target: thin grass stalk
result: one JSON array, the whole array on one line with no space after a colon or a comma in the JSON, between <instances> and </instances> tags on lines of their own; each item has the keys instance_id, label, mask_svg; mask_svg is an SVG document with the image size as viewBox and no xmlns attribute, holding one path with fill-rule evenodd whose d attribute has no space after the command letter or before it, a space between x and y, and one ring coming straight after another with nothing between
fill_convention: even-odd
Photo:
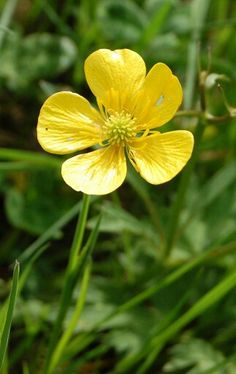
<instances>
[{"instance_id":1,"label":"thin grass stalk","mask_svg":"<svg viewBox=\"0 0 236 374\"><path fill-rule=\"evenodd\" d=\"M5 5L4 10L3 8L2 14L0 18L0 50L1 50L4 40L5 36L14 13L16 7L18 2L18 0L8 0Z\"/></svg>"},{"instance_id":2,"label":"thin grass stalk","mask_svg":"<svg viewBox=\"0 0 236 374\"><path fill-rule=\"evenodd\" d=\"M235 287L236 283L236 270L227 276L223 281L218 284L205 295L198 301L185 313L176 321L171 325L159 336L153 339L152 344L153 347L156 347L157 351L153 358L152 362L155 360L168 340L178 333L181 329L189 323L195 318L202 314L204 311L217 302L228 293L231 289Z\"/></svg>"},{"instance_id":3,"label":"thin grass stalk","mask_svg":"<svg viewBox=\"0 0 236 374\"><path fill-rule=\"evenodd\" d=\"M65 347L73 333L77 325L82 311L85 303L88 288L91 270L91 259L86 265L83 276L81 285L81 289L73 314L69 323L64 333L60 339L55 349L51 359L49 368L48 373L53 373L63 354Z\"/></svg>"},{"instance_id":4,"label":"thin grass stalk","mask_svg":"<svg viewBox=\"0 0 236 374\"><path fill-rule=\"evenodd\" d=\"M191 6L191 14L190 14L192 21L193 28L191 37L188 48L187 63L186 76L186 80L184 88L184 103L183 105L185 110L189 110L192 106L196 80L197 72L197 63L199 52L199 48L198 43L200 42L201 38L202 31L206 17L207 15L211 0L193 0Z\"/></svg>"},{"instance_id":5,"label":"thin grass stalk","mask_svg":"<svg viewBox=\"0 0 236 374\"><path fill-rule=\"evenodd\" d=\"M90 200L90 196L85 194L83 196L82 207L81 212L79 216L70 253L67 269L66 270L64 286L62 292L57 318L54 325L50 340L43 373L48 374L51 358L56 345L57 341L62 329L62 325L68 309L71 299L73 290L75 283L75 276L77 272L77 264L84 234L87 218Z\"/></svg>"},{"instance_id":6,"label":"thin grass stalk","mask_svg":"<svg viewBox=\"0 0 236 374\"><path fill-rule=\"evenodd\" d=\"M13 161L20 161L25 162L34 166L35 167L36 165L44 167L51 168L51 167L56 169L61 167L61 163L60 159L54 156L50 155L45 155L38 152L36 152L30 151L4 148L0 147L0 159L2 160Z\"/></svg>"},{"instance_id":7,"label":"thin grass stalk","mask_svg":"<svg viewBox=\"0 0 236 374\"><path fill-rule=\"evenodd\" d=\"M49 370L53 371L53 367L59 362L60 358L64 352L65 346L72 334L78 322L85 301L85 297L87 293L88 281L86 284L86 276L85 278L85 285L83 288L83 280L82 283L82 288L78 302L75 307L75 311L72 316L71 320L68 325L68 327L60 339L58 344L56 346L51 361ZM95 247L96 242L99 228L101 220L101 215L97 218L97 222L87 241L86 245L83 248L78 259L75 274L76 280L80 275L83 269L87 267L91 260L92 253ZM54 359L54 364L51 363Z\"/></svg>"},{"instance_id":8,"label":"thin grass stalk","mask_svg":"<svg viewBox=\"0 0 236 374\"><path fill-rule=\"evenodd\" d=\"M186 312L184 314L161 333L157 336L153 338L149 344L149 355L139 369L139 374L147 373L146 372L158 357L159 354L167 342L172 338L183 328L194 319L201 315L202 313L217 302L229 292L236 284L236 271L233 271L221 282L209 291ZM126 359L125 359L118 365L117 369L117 373L122 373L128 369L130 369L135 364L142 359L143 355L135 355Z\"/></svg>"},{"instance_id":9,"label":"thin grass stalk","mask_svg":"<svg viewBox=\"0 0 236 374\"><path fill-rule=\"evenodd\" d=\"M42 247L41 247L37 253L35 253L33 257L32 257L22 273L20 274L18 282L18 292L22 292L21 291L25 283L32 268L32 266L36 259L44 252L47 247L46 245ZM3 320L3 319L6 314L7 309L8 305L8 301L7 300L1 305L0 312L0 321ZM0 336L1 334L1 333L3 326L0 326Z\"/></svg>"},{"instance_id":10,"label":"thin grass stalk","mask_svg":"<svg viewBox=\"0 0 236 374\"><path fill-rule=\"evenodd\" d=\"M198 156L199 151L199 147L206 122L205 109L206 111L204 86L200 84L201 116L195 132L195 145L191 159L182 174L178 188L176 200L173 205L166 244L164 251L165 258L170 255L175 239L178 228L179 217L182 209L191 178ZM208 10L210 4L210 0L195 0L192 4L192 8L193 30L188 52L188 60L186 78L186 82L184 92L184 109L189 110L192 104L196 78L197 74L197 64L199 52L199 48L198 44L200 40L202 29Z\"/></svg>"},{"instance_id":11,"label":"thin grass stalk","mask_svg":"<svg viewBox=\"0 0 236 374\"><path fill-rule=\"evenodd\" d=\"M110 349L109 345L102 344L104 345L93 348L90 350L84 353L80 358L76 359L71 363L69 365L61 374L73 374L81 368L81 366L85 364L87 362L95 359L100 356L100 357L110 350Z\"/></svg>"},{"instance_id":12,"label":"thin grass stalk","mask_svg":"<svg viewBox=\"0 0 236 374\"><path fill-rule=\"evenodd\" d=\"M181 299L173 309L169 312L165 316L162 321L158 324L156 328L154 327L152 334L154 336L161 333L175 320L184 304L188 298L190 294L191 289L188 289L185 293ZM140 361L143 357L147 356L147 358L144 362L137 370L136 374L143 374L143 367L145 364L145 368L147 364L146 361L149 362L149 356L151 355L150 348L148 345L147 347L143 349L135 356L134 361L134 365L139 359Z\"/></svg>"},{"instance_id":13,"label":"thin grass stalk","mask_svg":"<svg viewBox=\"0 0 236 374\"><path fill-rule=\"evenodd\" d=\"M8 344L10 332L15 306L17 296L18 288L18 283L20 268L19 262L17 261L16 261L14 266L13 275L12 285L10 294L9 299L8 307L5 321L1 337L0 348L0 372L1 372L4 362Z\"/></svg>"},{"instance_id":14,"label":"thin grass stalk","mask_svg":"<svg viewBox=\"0 0 236 374\"><path fill-rule=\"evenodd\" d=\"M188 272L201 264L205 261L209 261L216 258L221 257L230 253L236 250L236 243L234 242L216 248L212 248L198 256L196 258L185 264L173 272L158 283L140 293L129 300L117 308L107 316L96 324L93 329L90 333L85 334L76 338L69 344L67 352L68 352L68 358L72 357L76 353L80 352L84 349L95 340L97 331L106 325L111 319L143 302L166 287L170 285L176 281Z\"/></svg>"}]
</instances>

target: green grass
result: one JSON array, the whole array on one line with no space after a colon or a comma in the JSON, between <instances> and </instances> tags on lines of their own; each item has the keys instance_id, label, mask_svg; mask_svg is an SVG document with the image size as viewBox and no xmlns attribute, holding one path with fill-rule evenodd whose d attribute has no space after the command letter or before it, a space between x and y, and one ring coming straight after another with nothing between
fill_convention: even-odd
<instances>
[{"instance_id":1,"label":"green grass","mask_svg":"<svg viewBox=\"0 0 236 374\"><path fill-rule=\"evenodd\" d=\"M236 370L235 340L236 336L235 312L236 258L236 133L235 36L236 4L229 0L166 0L131 0L123 1L109 0L69 1L62 2L37 0L31 1L0 1L0 124L0 189L1 195L0 260L0 371L4 374L147 373L174 374L178 373L217 374L234 374ZM83 71L84 60L93 51L100 48L132 48L144 58L148 70L158 61L166 63L179 78L184 89L183 105L173 120L163 127L163 131L186 129L193 132L195 139L195 148L191 159L180 175L164 185L156 186L149 185L133 170L129 167L126 182L115 192L106 196L89 197L73 191L63 182L60 172L61 164L67 157L50 155L41 149L36 138L37 118L43 102L52 93L62 90L78 92L94 104L94 98L88 88Z\"/></svg>"},{"instance_id":2,"label":"green grass","mask_svg":"<svg viewBox=\"0 0 236 374\"><path fill-rule=\"evenodd\" d=\"M5 318L1 318L1 330L0 351L0 370L4 369L3 368L6 353L9 339L10 332L13 316L16 300L18 287L19 271L19 264L16 260L14 267L12 283L12 286L6 311L5 313L5 308L2 308L1 313Z\"/></svg>"}]
</instances>

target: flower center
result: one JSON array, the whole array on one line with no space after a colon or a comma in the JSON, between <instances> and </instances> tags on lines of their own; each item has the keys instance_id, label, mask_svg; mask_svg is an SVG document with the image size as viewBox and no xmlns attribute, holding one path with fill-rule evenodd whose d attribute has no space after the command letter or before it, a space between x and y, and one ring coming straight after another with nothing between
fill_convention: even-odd
<instances>
[{"instance_id":1,"label":"flower center","mask_svg":"<svg viewBox=\"0 0 236 374\"><path fill-rule=\"evenodd\" d=\"M132 117L132 115L123 111L121 112L113 112L105 121L103 127L103 129L105 136L108 140L110 144L115 144L122 145L124 146L130 138L134 137L136 133L136 129L135 122L136 124L136 119Z\"/></svg>"}]
</instances>

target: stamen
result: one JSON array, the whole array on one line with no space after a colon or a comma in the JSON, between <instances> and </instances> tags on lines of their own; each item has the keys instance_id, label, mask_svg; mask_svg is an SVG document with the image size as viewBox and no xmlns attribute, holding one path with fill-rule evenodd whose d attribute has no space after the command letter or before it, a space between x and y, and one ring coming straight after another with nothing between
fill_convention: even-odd
<instances>
[{"instance_id":1,"label":"stamen","mask_svg":"<svg viewBox=\"0 0 236 374\"><path fill-rule=\"evenodd\" d=\"M108 117L105 121L103 126L104 136L108 139L110 144L114 144L125 145L129 140L135 136L137 132L136 127L136 120L131 114L124 111L119 112L111 111Z\"/></svg>"}]
</instances>

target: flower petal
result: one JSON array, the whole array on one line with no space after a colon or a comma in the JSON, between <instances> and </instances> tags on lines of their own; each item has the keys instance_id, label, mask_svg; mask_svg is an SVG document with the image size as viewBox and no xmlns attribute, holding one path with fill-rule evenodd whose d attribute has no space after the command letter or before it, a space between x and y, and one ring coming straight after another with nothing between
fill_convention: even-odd
<instances>
[{"instance_id":1,"label":"flower petal","mask_svg":"<svg viewBox=\"0 0 236 374\"><path fill-rule=\"evenodd\" d=\"M173 118L182 101L183 94L181 85L177 77L173 75L168 66L162 63L157 63L149 72L146 78L143 86L138 98L134 111L134 115L138 120L140 124L140 129L151 128L161 126Z\"/></svg>"},{"instance_id":2,"label":"flower petal","mask_svg":"<svg viewBox=\"0 0 236 374\"><path fill-rule=\"evenodd\" d=\"M102 120L100 115L89 103L86 99L79 95L71 92L59 92L51 96L46 100L41 109L38 121L37 130L37 135L40 145L48 152L59 154L64 154L83 149L98 143L101 141L101 126Z\"/></svg>"},{"instance_id":3,"label":"flower petal","mask_svg":"<svg viewBox=\"0 0 236 374\"><path fill-rule=\"evenodd\" d=\"M158 133L133 141L130 147L129 156L136 169L146 181L152 184L159 184L167 182L178 174L185 165L191 156L194 142L193 136L191 132L182 130L164 133L164 134Z\"/></svg>"},{"instance_id":4,"label":"flower petal","mask_svg":"<svg viewBox=\"0 0 236 374\"><path fill-rule=\"evenodd\" d=\"M107 109L120 110L125 108L128 104L130 99L139 89L143 83L146 73L146 69L145 64L140 55L135 52L128 49L124 49L112 51L107 49L101 49L89 55L85 62L85 73L88 84L92 92Z\"/></svg>"},{"instance_id":5,"label":"flower petal","mask_svg":"<svg viewBox=\"0 0 236 374\"><path fill-rule=\"evenodd\" d=\"M124 151L125 150L121 147L110 146L105 148L99 149L89 153L79 155L71 158L64 162L62 166L62 176L65 182L76 191L81 191L87 194L98 195L108 194L118 188L123 182L126 176L127 169Z\"/></svg>"}]
</instances>

